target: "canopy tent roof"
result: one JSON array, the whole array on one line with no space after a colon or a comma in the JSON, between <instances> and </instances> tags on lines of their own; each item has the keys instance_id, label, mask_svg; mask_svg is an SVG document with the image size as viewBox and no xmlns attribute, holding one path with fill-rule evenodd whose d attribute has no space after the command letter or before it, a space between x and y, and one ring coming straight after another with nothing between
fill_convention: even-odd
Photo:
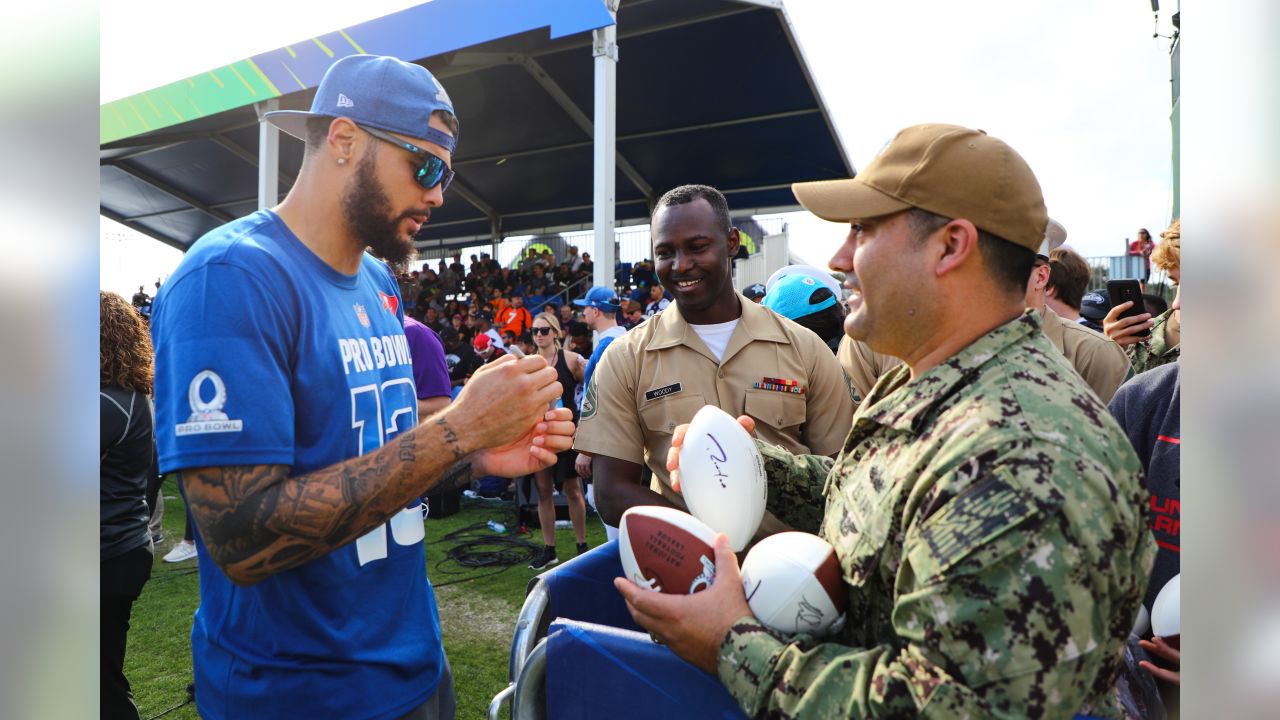
<instances>
[{"instance_id":1,"label":"canopy tent roof","mask_svg":"<svg viewBox=\"0 0 1280 720\"><path fill-rule=\"evenodd\" d=\"M849 177L854 171L804 62L802 52L781 2L709 0L624 0L618 12L616 217L619 224L648 217L650 204L666 189L694 181L724 190L735 214L750 209L773 212L798 208L788 186L794 181ZM454 158L457 180L418 238L422 247L475 244L478 239L588 227L592 217L593 68L591 28L608 23L590 15L556 26L491 22L493 31L463 37L478 42L418 59L444 83L460 115L460 143ZM258 208L258 117L254 101L277 95L282 109L308 109L322 70L343 54L395 47L402 58L415 47L441 50L440 44L394 45L392 36L465 8L480 16L510 2L440 0L313 40L328 56L303 43L227 66L250 92L235 107L150 130L120 124L121 103L103 105L104 142L100 150L101 214L183 250L210 229ZM280 192L287 192L300 165L303 145L290 137L279 142ZM289 72L296 92L280 95L287 87L272 73L272 58L285 53L307 72ZM164 112L150 96L123 100ZM180 82L158 91L185 91ZM420 15L434 6L434 18Z\"/></svg>"}]
</instances>

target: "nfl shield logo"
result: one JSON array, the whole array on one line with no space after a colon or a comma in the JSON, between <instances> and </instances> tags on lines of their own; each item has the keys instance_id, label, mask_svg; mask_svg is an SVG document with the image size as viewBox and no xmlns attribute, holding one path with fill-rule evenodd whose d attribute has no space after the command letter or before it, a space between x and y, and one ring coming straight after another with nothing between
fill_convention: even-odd
<instances>
[{"instance_id":1,"label":"nfl shield logo","mask_svg":"<svg viewBox=\"0 0 1280 720\"><path fill-rule=\"evenodd\" d=\"M353 307L357 317L362 326L369 328L370 326L370 322L365 309L361 304L354 304Z\"/></svg>"}]
</instances>

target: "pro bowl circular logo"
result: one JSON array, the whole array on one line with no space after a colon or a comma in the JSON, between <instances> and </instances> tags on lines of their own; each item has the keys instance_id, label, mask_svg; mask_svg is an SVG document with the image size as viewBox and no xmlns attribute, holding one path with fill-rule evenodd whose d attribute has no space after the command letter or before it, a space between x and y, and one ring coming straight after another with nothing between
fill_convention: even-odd
<instances>
[{"instance_id":1,"label":"pro bowl circular logo","mask_svg":"<svg viewBox=\"0 0 1280 720\"><path fill-rule=\"evenodd\" d=\"M209 433L238 432L242 430L242 421L238 419L230 419L223 409L227 399L227 390L224 382L218 374L210 370L203 370L195 375L189 385L188 400L192 411L186 423L176 425L175 434L179 436ZM205 400L208 390L212 390L212 396Z\"/></svg>"}]
</instances>

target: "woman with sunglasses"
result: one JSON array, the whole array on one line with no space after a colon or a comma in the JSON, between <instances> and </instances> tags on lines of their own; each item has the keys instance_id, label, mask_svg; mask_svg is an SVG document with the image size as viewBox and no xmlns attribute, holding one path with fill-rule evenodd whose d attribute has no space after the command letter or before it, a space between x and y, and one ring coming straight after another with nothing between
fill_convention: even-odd
<instances>
[{"instance_id":1,"label":"woman with sunglasses","mask_svg":"<svg viewBox=\"0 0 1280 720\"><path fill-rule=\"evenodd\" d=\"M581 482L574 469L576 454L570 449L558 454L556 465L537 472L534 476L538 492L538 512L544 543L543 552L528 566L534 570L544 570L558 562L555 545L555 509L553 501L553 486L560 486L565 495L577 545L577 555L587 551L585 531L586 509ZM578 414L574 398L575 387L583 378L586 362L582 356L561 346L562 333L559 321L553 313L543 312L536 316L532 324L533 341L538 353L556 370L563 389L561 403L571 409L576 423Z\"/></svg>"}]
</instances>

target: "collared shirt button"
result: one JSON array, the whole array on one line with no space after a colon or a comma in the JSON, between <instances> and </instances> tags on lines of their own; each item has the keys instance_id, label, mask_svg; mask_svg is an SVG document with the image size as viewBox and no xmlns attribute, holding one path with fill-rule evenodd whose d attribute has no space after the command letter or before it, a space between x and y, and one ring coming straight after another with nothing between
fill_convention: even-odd
<instances>
[{"instance_id":1,"label":"collared shirt button","mask_svg":"<svg viewBox=\"0 0 1280 720\"><path fill-rule=\"evenodd\" d=\"M724 377L724 371L720 369L717 373L717 377L721 379L725 378Z\"/></svg>"}]
</instances>

